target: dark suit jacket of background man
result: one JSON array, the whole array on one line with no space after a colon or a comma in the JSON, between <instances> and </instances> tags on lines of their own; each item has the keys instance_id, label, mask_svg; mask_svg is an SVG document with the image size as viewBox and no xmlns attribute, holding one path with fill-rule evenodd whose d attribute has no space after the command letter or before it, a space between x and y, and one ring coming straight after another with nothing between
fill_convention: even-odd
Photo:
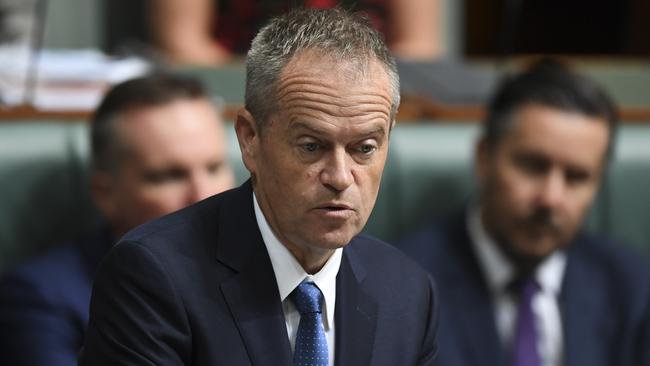
<instances>
[{"instance_id":1,"label":"dark suit jacket of background man","mask_svg":"<svg viewBox=\"0 0 650 366\"><path fill-rule=\"evenodd\" d=\"M581 233L570 245L567 255L567 265L562 287L560 306L563 321L565 366L633 366L650 365L650 267L645 259L631 254L619 245ZM438 225L433 225L417 233L397 245L435 276L438 291L440 308L438 339L440 351L437 363L442 366L504 365L505 358L502 352L494 318L493 306L467 231L465 215L460 215Z\"/></svg>"},{"instance_id":2,"label":"dark suit jacket of background man","mask_svg":"<svg viewBox=\"0 0 650 366\"><path fill-rule=\"evenodd\" d=\"M106 227L92 232L78 240L57 246L40 256L33 258L6 271L0 280L0 363L4 365L19 366L71 366L76 364L79 351L82 345L88 321L88 309L90 301L93 278L101 259L114 242Z\"/></svg>"},{"instance_id":3,"label":"dark suit jacket of background man","mask_svg":"<svg viewBox=\"0 0 650 366\"><path fill-rule=\"evenodd\" d=\"M277 285L272 266L255 219L251 185L248 181L243 186L210 198L190 207L142 226L129 233L106 257L99 271L93 292L90 321L84 350L80 359L80 365L148 364L167 365L292 365L292 356ZM395 249L370 237L357 236L345 247L337 280L335 319L336 333L336 365L431 365L436 353L436 305L431 277Z\"/></svg>"}]
</instances>

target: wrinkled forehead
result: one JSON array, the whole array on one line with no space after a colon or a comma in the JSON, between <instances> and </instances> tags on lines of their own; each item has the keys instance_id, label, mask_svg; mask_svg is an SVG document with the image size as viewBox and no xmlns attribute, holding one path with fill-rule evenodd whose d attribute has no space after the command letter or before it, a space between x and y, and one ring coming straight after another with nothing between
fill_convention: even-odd
<instances>
[{"instance_id":1,"label":"wrinkled forehead","mask_svg":"<svg viewBox=\"0 0 650 366\"><path fill-rule=\"evenodd\" d=\"M325 113L342 117L355 114L382 113L386 119L390 119L392 99L390 81L387 74L381 65L376 61L368 63L366 67L360 68L358 62L336 60L330 57L322 58L315 54L305 54L294 60L284 69L277 86L277 98L280 103L279 107L292 109L299 107L314 109L314 113Z\"/></svg>"},{"instance_id":2,"label":"wrinkled forehead","mask_svg":"<svg viewBox=\"0 0 650 366\"><path fill-rule=\"evenodd\" d=\"M309 74L324 78L326 80L336 77L345 79L353 82L369 78L375 80L388 83L389 79L389 74L387 69L376 57L362 54L342 56L334 53L316 49L308 49L300 51L291 57L283 68L279 76L280 82L288 75L299 73L302 74Z\"/></svg>"}]
</instances>

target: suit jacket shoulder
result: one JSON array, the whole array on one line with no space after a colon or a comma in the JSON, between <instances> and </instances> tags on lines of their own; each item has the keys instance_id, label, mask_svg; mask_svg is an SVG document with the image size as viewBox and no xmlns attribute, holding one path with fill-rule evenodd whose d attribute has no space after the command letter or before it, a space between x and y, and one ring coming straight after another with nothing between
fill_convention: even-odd
<instances>
[{"instance_id":1,"label":"suit jacket shoulder","mask_svg":"<svg viewBox=\"0 0 650 366\"><path fill-rule=\"evenodd\" d=\"M264 358L266 354L249 355L248 348L258 349L265 332L255 332L261 323L268 325L270 340L268 344L275 346L276 360L291 362L289 357L282 359L283 353L291 355L288 340L273 334L282 331L286 334L277 287L270 262L254 217L251 185L247 183L241 187L212 197L177 212L145 224L128 233L108 254L101 266L94 286L90 309L90 322L80 364L220 365L275 364L269 361L257 363L256 357Z\"/></svg>"},{"instance_id":2,"label":"suit jacket shoulder","mask_svg":"<svg viewBox=\"0 0 650 366\"><path fill-rule=\"evenodd\" d=\"M110 244L105 231L101 230L90 234L77 241L62 244L39 256L6 271L0 279L0 349L4 362L13 365L70 365L75 363L78 352L81 347L87 322L92 280L98 260Z\"/></svg>"},{"instance_id":3,"label":"suit jacket shoulder","mask_svg":"<svg viewBox=\"0 0 650 366\"><path fill-rule=\"evenodd\" d=\"M368 236L362 235L353 239L344 249L344 254L337 281L337 302L336 313L337 335L337 365L432 365L437 355L437 297L431 277L416 264L392 246Z\"/></svg>"},{"instance_id":4,"label":"suit jacket shoulder","mask_svg":"<svg viewBox=\"0 0 650 366\"><path fill-rule=\"evenodd\" d=\"M398 242L397 246L432 274L438 286L440 315L438 337L440 350L437 365L452 366L484 365L497 366L503 364L500 344L493 315L493 305L470 241L466 228L464 214L457 214L439 222L433 223L414 232Z\"/></svg>"},{"instance_id":5,"label":"suit jacket shoulder","mask_svg":"<svg viewBox=\"0 0 650 366\"><path fill-rule=\"evenodd\" d=\"M566 365L590 364L595 365L650 365L650 264L644 255L636 254L621 244L581 232L567 250L567 265L560 302L564 320Z\"/></svg>"}]
</instances>

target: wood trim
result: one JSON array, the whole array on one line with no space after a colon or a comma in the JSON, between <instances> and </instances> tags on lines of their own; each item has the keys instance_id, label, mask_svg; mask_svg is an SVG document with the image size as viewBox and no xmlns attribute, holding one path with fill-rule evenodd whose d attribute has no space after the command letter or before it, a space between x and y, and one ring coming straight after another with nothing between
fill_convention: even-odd
<instances>
[{"instance_id":1,"label":"wood trim","mask_svg":"<svg viewBox=\"0 0 650 366\"><path fill-rule=\"evenodd\" d=\"M484 107L477 105L446 105L433 102L419 96L404 96L397 115L397 121L402 122L437 121L475 123L482 121L484 116ZM88 122L92 116L92 111L41 111L29 106L20 106L8 108L0 108L0 123L23 121L28 122L34 120L65 122ZM635 124L650 123L650 106L636 106L632 107L621 107L619 111L621 122L627 124ZM238 110L244 105L227 105L224 111L224 119L231 122L236 118Z\"/></svg>"}]
</instances>

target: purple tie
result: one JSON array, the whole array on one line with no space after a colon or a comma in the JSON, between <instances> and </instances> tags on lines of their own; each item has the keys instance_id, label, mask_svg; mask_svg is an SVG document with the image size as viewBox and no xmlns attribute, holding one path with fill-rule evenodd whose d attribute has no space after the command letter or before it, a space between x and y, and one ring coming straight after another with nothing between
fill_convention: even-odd
<instances>
[{"instance_id":1,"label":"purple tie","mask_svg":"<svg viewBox=\"0 0 650 366\"><path fill-rule=\"evenodd\" d=\"M535 317L532 308L532 300L535 294L538 290L538 286L534 278L528 278L524 280L516 282L515 287L516 292L519 296L519 300L515 332L513 341L512 356L512 366L540 366L541 363L537 347L538 343L538 337L535 322Z\"/></svg>"}]
</instances>

